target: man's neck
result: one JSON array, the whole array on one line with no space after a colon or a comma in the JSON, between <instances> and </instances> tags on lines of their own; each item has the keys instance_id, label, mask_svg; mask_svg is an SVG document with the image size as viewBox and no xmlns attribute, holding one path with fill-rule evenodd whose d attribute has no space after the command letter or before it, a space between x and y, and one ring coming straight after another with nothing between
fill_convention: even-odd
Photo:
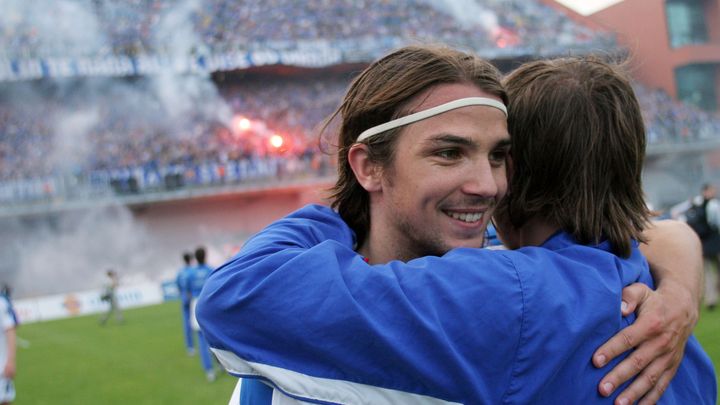
<instances>
[{"instance_id":1,"label":"man's neck","mask_svg":"<svg viewBox=\"0 0 720 405\"><path fill-rule=\"evenodd\" d=\"M528 221L520 228L516 230L516 242L520 245L516 247L535 246L539 246L546 242L552 235L558 231L559 227L550 223L543 219L537 218L533 218Z\"/></svg>"},{"instance_id":2,"label":"man's neck","mask_svg":"<svg viewBox=\"0 0 720 405\"><path fill-rule=\"evenodd\" d=\"M370 233L365 241L359 248L357 252L363 256L369 264L384 264L394 260L398 260L407 261L412 259L415 257L398 257L400 256L397 251L387 244L372 239L373 235Z\"/></svg>"},{"instance_id":3,"label":"man's neck","mask_svg":"<svg viewBox=\"0 0 720 405\"><path fill-rule=\"evenodd\" d=\"M394 260L408 261L417 257L417 255L408 253L400 242L407 235L402 235L397 233L395 228L388 225L391 221L383 216L384 212L378 208L381 206L377 195L371 195L370 210L370 224L365 241L358 247L357 252L364 256L369 264L384 264Z\"/></svg>"},{"instance_id":4,"label":"man's neck","mask_svg":"<svg viewBox=\"0 0 720 405\"><path fill-rule=\"evenodd\" d=\"M394 260L399 260L405 262L425 255L425 253L415 250L409 249L407 244L402 243L408 235L398 234L394 228L382 226L389 222L381 223L381 221L376 221L374 226L371 225L365 240L356 251L363 255L370 264L384 264Z\"/></svg>"}]
</instances>

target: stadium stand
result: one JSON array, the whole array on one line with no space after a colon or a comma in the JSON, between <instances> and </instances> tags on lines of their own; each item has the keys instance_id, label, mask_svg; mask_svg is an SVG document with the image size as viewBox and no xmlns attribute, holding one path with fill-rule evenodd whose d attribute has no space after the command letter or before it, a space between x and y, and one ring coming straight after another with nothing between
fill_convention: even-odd
<instances>
[{"instance_id":1,"label":"stadium stand","mask_svg":"<svg viewBox=\"0 0 720 405\"><path fill-rule=\"evenodd\" d=\"M117 78L112 85L103 81L104 94L98 94L96 89L70 91L68 83L59 90L42 87L42 102L22 83L15 83L10 91L6 85L0 96L0 202L42 200L68 194L71 188L93 194L107 192L108 185L116 194L129 194L185 187L232 183L312 173L316 175L328 172L329 156L320 152L315 136L318 124L332 112L347 84L347 79L333 79L326 74L322 79L262 77L229 85L223 89L224 97L220 102L233 111L223 123L214 117L200 114L201 110L182 118L171 117L162 105L135 93L129 100L122 100L124 88L141 86L135 81L130 83ZM283 145L272 144L272 135L280 135ZM247 128L241 128L243 119L247 121Z\"/></svg>"},{"instance_id":2,"label":"stadium stand","mask_svg":"<svg viewBox=\"0 0 720 405\"><path fill-rule=\"evenodd\" d=\"M182 51L210 54L262 47L277 49L295 48L307 41L330 41L334 46L350 50L362 42L370 42L373 47L400 39L467 44L477 50L512 47L518 52L544 53L543 49L550 45L565 48L581 45L604 47L610 39L575 23L538 1L474 0L449 1L445 0L309 0L301 3L291 0L244 1L224 0L187 0L175 2L156 0L131 0L120 2L104 0L80 0L72 2L5 0L4 16L0 17L0 34L3 39L5 57L16 59L126 55L177 53L178 28L184 30Z\"/></svg>"},{"instance_id":3,"label":"stadium stand","mask_svg":"<svg viewBox=\"0 0 720 405\"><path fill-rule=\"evenodd\" d=\"M188 0L173 2L158 0L80 0L72 2L6 0L0 18L0 165L0 204L43 202L108 194L131 195L189 188L331 174L331 158L317 146L318 125L333 111L357 67L394 47L414 42L443 42L472 49L490 59L513 60L581 51L612 50L615 46L613 36L581 26L538 1L477 0L310 0L300 3L290 0L244 1L218 0ZM665 93L636 85L648 127L648 140L654 144L685 143L719 137L719 117L671 100Z\"/></svg>"},{"instance_id":4,"label":"stadium stand","mask_svg":"<svg viewBox=\"0 0 720 405\"><path fill-rule=\"evenodd\" d=\"M647 128L648 144L685 143L716 138L720 137L720 120L718 116L702 110L694 106L673 100L667 93L660 89L651 90L637 83L635 90L642 108Z\"/></svg>"}]
</instances>

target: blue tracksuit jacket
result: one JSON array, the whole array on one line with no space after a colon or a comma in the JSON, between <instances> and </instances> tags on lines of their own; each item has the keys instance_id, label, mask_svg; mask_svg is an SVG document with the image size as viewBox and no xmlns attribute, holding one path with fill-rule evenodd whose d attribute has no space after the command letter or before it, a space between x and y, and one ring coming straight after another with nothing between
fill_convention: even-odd
<instances>
[{"instance_id":1,"label":"blue tracksuit jacket","mask_svg":"<svg viewBox=\"0 0 720 405\"><path fill-rule=\"evenodd\" d=\"M620 317L621 289L634 282L653 283L646 262L636 247L628 260L612 255L606 242L595 246L578 245L569 234L558 232L540 247L529 247L513 251L459 248L439 257L428 256L407 262L394 261L384 265L368 265L353 249L353 233L335 212L323 206L308 206L269 226L247 242L238 256L211 274L198 301L198 319L219 360L236 376L261 379L292 398L323 404L557 404L611 404L613 399L601 397L596 390L600 380L620 359L598 370L591 363L592 352L634 319ZM694 338L690 338L678 373L660 402L666 404L715 404L717 389L712 363Z\"/></svg>"}]
</instances>

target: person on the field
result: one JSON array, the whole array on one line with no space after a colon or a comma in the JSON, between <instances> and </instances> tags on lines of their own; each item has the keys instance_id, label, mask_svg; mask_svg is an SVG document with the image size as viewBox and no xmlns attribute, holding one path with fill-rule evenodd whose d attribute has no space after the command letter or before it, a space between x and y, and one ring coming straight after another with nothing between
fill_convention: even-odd
<instances>
[{"instance_id":1,"label":"person on the field","mask_svg":"<svg viewBox=\"0 0 720 405\"><path fill-rule=\"evenodd\" d=\"M216 370L213 364L212 355L203 331L199 327L196 316L196 302L209 276L213 270L206 263L206 251L204 247L198 247L195 251L195 259L197 263L190 274L188 283L191 295L191 306L190 310L191 314L191 327L197 332L198 342L198 350L201 364L209 382L215 381L216 377Z\"/></svg>"},{"instance_id":2,"label":"person on the field","mask_svg":"<svg viewBox=\"0 0 720 405\"><path fill-rule=\"evenodd\" d=\"M12 289L9 284L3 283L0 289L0 293L6 300L8 304L9 308L9 312L14 322L17 328L20 324L16 311L15 311L12 299Z\"/></svg>"},{"instance_id":3,"label":"person on the field","mask_svg":"<svg viewBox=\"0 0 720 405\"><path fill-rule=\"evenodd\" d=\"M195 351L193 333L190 320L190 307L192 299L192 293L190 287L190 277L193 272L193 268L192 264L193 256L191 252L184 252L182 256L184 264L177 274L176 281L181 303L181 309L183 333L186 350L189 355L194 355Z\"/></svg>"},{"instance_id":4,"label":"person on the field","mask_svg":"<svg viewBox=\"0 0 720 405\"><path fill-rule=\"evenodd\" d=\"M106 273L109 280L104 289L101 299L109 304L108 310L100 320L100 325L105 325L112 315L114 314L117 323L124 323L124 318L119 305L117 294L117 289L119 285L119 281L117 273L112 269L108 269Z\"/></svg>"},{"instance_id":5,"label":"person on the field","mask_svg":"<svg viewBox=\"0 0 720 405\"><path fill-rule=\"evenodd\" d=\"M0 404L10 404L14 401L16 394L14 383L14 379L16 372L16 335L17 319L9 299L9 289L6 295L0 293L0 324L4 332L0 336L0 362L3 366L2 376L0 378Z\"/></svg>"},{"instance_id":6,"label":"person on the field","mask_svg":"<svg viewBox=\"0 0 720 405\"><path fill-rule=\"evenodd\" d=\"M687 222L700 237L703 249L705 276L704 305L709 310L715 310L720 294L720 278L718 274L720 270L720 202L716 197L717 191L714 185L707 183L702 186L700 194L683 203L677 205L672 209L674 217L680 217Z\"/></svg>"}]
</instances>

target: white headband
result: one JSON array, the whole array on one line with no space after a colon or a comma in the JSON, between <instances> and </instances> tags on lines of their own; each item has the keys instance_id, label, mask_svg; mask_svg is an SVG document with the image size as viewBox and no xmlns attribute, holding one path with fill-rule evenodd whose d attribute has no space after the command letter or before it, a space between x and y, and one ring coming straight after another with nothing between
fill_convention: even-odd
<instances>
[{"instance_id":1,"label":"white headband","mask_svg":"<svg viewBox=\"0 0 720 405\"><path fill-rule=\"evenodd\" d=\"M361 142L366 139L383 132L428 118L451 110L467 106L475 105L488 106L496 108L500 110L507 116L507 109L503 103L493 99L482 97L470 97L456 100L405 116L390 121L370 128L362 132L358 137L356 142Z\"/></svg>"}]
</instances>

